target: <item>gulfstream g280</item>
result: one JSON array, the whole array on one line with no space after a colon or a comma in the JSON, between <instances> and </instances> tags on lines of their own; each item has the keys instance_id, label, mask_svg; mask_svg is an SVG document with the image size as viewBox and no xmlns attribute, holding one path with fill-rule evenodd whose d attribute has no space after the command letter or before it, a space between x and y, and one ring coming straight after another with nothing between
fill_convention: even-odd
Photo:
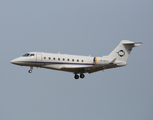
<instances>
[{"instance_id":1,"label":"gulfstream g280","mask_svg":"<svg viewBox=\"0 0 153 120\"><path fill-rule=\"evenodd\" d=\"M82 56L75 55L59 54L46 53L38 52L30 52L25 54L21 57L15 59L10 62L13 64L14 64L22 66L30 66L30 70L27 72L32 73L32 71L33 67L37 67L50 69L63 71L70 72L74 73L74 78L76 79L85 77L84 73L92 73L103 70L113 68L125 66L127 65L127 59L133 47L136 47L141 45L141 43L139 42L134 42L126 40L124 40L120 42L120 44L107 56L100 57ZM80 75L80 76L78 75L79 73Z\"/></svg>"}]
</instances>

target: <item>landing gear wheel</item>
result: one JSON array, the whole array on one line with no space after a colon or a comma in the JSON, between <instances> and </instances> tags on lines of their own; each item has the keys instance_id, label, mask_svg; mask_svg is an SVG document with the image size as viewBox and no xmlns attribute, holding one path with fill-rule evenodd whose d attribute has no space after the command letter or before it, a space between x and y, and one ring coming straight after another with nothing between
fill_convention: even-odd
<instances>
[{"instance_id":1,"label":"landing gear wheel","mask_svg":"<svg viewBox=\"0 0 153 120\"><path fill-rule=\"evenodd\" d=\"M77 75L74 76L75 79L79 79L79 76Z\"/></svg>"},{"instance_id":2,"label":"landing gear wheel","mask_svg":"<svg viewBox=\"0 0 153 120\"><path fill-rule=\"evenodd\" d=\"M86 76L84 74L80 74L80 78L84 78Z\"/></svg>"},{"instance_id":3,"label":"landing gear wheel","mask_svg":"<svg viewBox=\"0 0 153 120\"><path fill-rule=\"evenodd\" d=\"M32 70L27 71L30 73L32 73Z\"/></svg>"},{"instance_id":4,"label":"landing gear wheel","mask_svg":"<svg viewBox=\"0 0 153 120\"><path fill-rule=\"evenodd\" d=\"M32 73L33 68L34 67L30 66L30 70L27 72Z\"/></svg>"}]
</instances>

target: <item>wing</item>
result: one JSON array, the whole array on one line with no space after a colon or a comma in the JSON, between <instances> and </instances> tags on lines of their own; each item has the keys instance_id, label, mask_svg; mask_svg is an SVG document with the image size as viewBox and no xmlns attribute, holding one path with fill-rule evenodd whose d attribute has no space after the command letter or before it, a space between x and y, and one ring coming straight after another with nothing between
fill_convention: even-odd
<instances>
[{"instance_id":1,"label":"wing","mask_svg":"<svg viewBox=\"0 0 153 120\"><path fill-rule=\"evenodd\" d=\"M107 69L114 68L117 66L114 64L110 64L112 65L98 66L87 66L89 67L85 66L62 66L62 68L61 68L63 71L72 72L75 74L82 72L83 73L90 73L88 74L92 73Z\"/></svg>"}]
</instances>

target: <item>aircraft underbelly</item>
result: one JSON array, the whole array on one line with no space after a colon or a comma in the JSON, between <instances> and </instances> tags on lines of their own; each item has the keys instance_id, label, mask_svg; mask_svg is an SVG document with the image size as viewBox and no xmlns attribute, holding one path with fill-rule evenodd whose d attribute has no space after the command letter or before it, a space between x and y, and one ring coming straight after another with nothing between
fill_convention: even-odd
<instances>
[{"instance_id":1,"label":"aircraft underbelly","mask_svg":"<svg viewBox=\"0 0 153 120\"><path fill-rule=\"evenodd\" d=\"M68 72L72 72L75 73L81 71L86 72L84 71L85 69L84 68L88 67L86 68L94 66L92 65L64 65L54 64L50 64L48 65L44 65L43 68L51 69L64 71Z\"/></svg>"}]
</instances>

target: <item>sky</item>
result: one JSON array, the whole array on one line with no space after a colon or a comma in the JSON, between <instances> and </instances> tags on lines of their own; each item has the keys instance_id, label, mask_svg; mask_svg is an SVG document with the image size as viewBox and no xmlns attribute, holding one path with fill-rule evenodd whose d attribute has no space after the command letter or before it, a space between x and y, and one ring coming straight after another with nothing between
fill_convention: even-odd
<instances>
[{"instance_id":1,"label":"sky","mask_svg":"<svg viewBox=\"0 0 153 120\"><path fill-rule=\"evenodd\" d=\"M153 58L152 54L153 48L153 0L76 0L78 1L70 0L14 0L0 0L0 48L1 57L0 78L0 120L84 120L153 120L153 83L152 64ZM34 68L32 75L28 73L29 67L22 67L11 64L10 61L28 52L43 52L80 55L102 56L107 55L118 45L121 40L128 40L138 42L145 42L142 46L133 49L128 61L128 65L125 67L107 70L103 72L102 71L91 74L84 74L87 76L83 79L75 80L73 74L71 73L57 71L40 68Z\"/></svg>"}]
</instances>

